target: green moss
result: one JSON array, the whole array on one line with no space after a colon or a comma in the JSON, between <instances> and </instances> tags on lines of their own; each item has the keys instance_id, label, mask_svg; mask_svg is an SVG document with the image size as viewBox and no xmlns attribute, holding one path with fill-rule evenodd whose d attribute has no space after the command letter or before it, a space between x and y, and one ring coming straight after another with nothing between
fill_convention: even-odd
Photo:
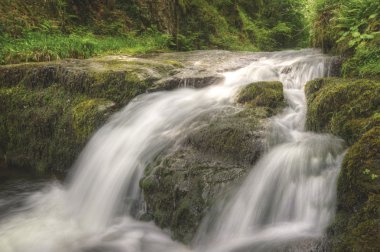
<instances>
[{"instance_id":1,"label":"green moss","mask_svg":"<svg viewBox=\"0 0 380 252\"><path fill-rule=\"evenodd\" d=\"M330 228L329 232L332 239L332 245L335 251L345 251L349 250L358 251L376 251L378 248L378 238L380 234L379 226L380 224L380 179L378 175L380 175L380 154L378 150L380 150L380 127L374 127L362 136L360 140L351 147L346 155L342 165L342 168L338 183L338 199L337 218Z\"/></svg>"},{"instance_id":2,"label":"green moss","mask_svg":"<svg viewBox=\"0 0 380 252\"><path fill-rule=\"evenodd\" d=\"M147 193L151 193L155 191L157 189L158 183L156 179L152 176L148 176L141 180L139 185L142 190Z\"/></svg>"},{"instance_id":3,"label":"green moss","mask_svg":"<svg viewBox=\"0 0 380 252\"><path fill-rule=\"evenodd\" d=\"M182 63L174 60L165 60L162 62L173 66L177 68L183 68L184 66Z\"/></svg>"},{"instance_id":4,"label":"green moss","mask_svg":"<svg viewBox=\"0 0 380 252\"><path fill-rule=\"evenodd\" d=\"M29 70L29 68L27 64L22 64L24 65L10 66L0 66L0 87L10 87L19 84L26 75Z\"/></svg>"},{"instance_id":5,"label":"green moss","mask_svg":"<svg viewBox=\"0 0 380 252\"><path fill-rule=\"evenodd\" d=\"M163 228L169 228L173 231L172 235L174 239L189 243L204 213L203 210L206 206L201 194L201 184L196 175L190 172L186 172L183 174L168 170L166 166L160 166L152 170L153 167L148 168L147 174L149 174L140 181L140 186L144 192L145 200L148 201L151 207L149 212L156 224ZM191 181L186 188L182 188L177 183L185 179ZM168 164L168 159L164 163Z\"/></svg>"},{"instance_id":6,"label":"green moss","mask_svg":"<svg viewBox=\"0 0 380 252\"><path fill-rule=\"evenodd\" d=\"M375 127L370 130L356 143L349 149L342 166L343 167L341 173L338 183L338 193L346 193L340 196L338 203L338 208L347 211L357 211L357 206L361 206L367 199L369 194L374 193L380 193L380 179L370 175L380 175L380 154L377 152L380 148L380 127Z\"/></svg>"},{"instance_id":7,"label":"green moss","mask_svg":"<svg viewBox=\"0 0 380 252\"><path fill-rule=\"evenodd\" d=\"M46 89L33 91L21 86L9 88L4 88L0 89L0 99L3 107L2 116L5 127L6 145L3 149L5 153L7 166L12 167L16 167L33 170L34 168L39 172L45 171L49 168L53 166L48 160L49 154L49 145L54 144L51 140L53 137L56 125L60 120L61 116L65 113L70 105L70 96L61 89L57 88L56 86L52 86Z\"/></svg>"},{"instance_id":8,"label":"green moss","mask_svg":"<svg viewBox=\"0 0 380 252\"><path fill-rule=\"evenodd\" d=\"M174 234L174 239L182 241L186 243L192 242L191 241L202 216L203 216L202 209L204 206L204 202L200 201L201 202L197 202L202 199L201 195L195 195L191 198L186 198L179 201L177 209L173 213L173 217L172 221L173 225L172 228L177 231ZM193 188L198 190L199 188Z\"/></svg>"},{"instance_id":9,"label":"green moss","mask_svg":"<svg viewBox=\"0 0 380 252\"><path fill-rule=\"evenodd\" d=\"M380 82L373 80L335 79L320 79L307 83L306 90L308 104L307 125L309 129L336 134L343 138L351 145L343 161L338 181L337 200L337 214L327 233L330 240L330 247L332 251L375 251L379 249L378 243L380 219L380 137L380 97Z\"/></svg>"},{"instance_id":10,"label":"green moss","mask_svg":"<svg viewBox=\"0 0 380 252\"><path fill-rule=\"evenodd\" d=\"M5 71L1 77L2 87L0 87L0 100L1 114L0 118L2 122L0 129L0 153L3 166L14 169L21 169L36 173L45 173L51 171L66 171L70 166L89 137L106 119L115 108L115 103L104 98L109 86L103 87L102 92L92 93L93 89L89 87L92 82L89 74L77 69L64 68L61 64L37 64L33 65L23 64L24 65L4 67ZM124 102L127 102L133 97L129 96ZM8 80L7 76L14 76Z\"/></svg>"},{"instance_id":11,"label":"green moss","mask_svg":"<svg viewBox=\"0 0 380 252\"><path fill-rule=\"evenodd\" d=\"M283 93L283 87L281 82L257 82L249 85L242 89L238 95L238 102L247 105L251 107L265 107L270 108L272 113L277 112L272 109L281 108L285 103Z\"/></svg>"},{"instance_id":12,"label":"green moss","mask_svg":"<svg viewBox=\"0 0 380 252\"><path fill-rule=\"evenodd\" d=\"M356 142L363 134L374 126L380 123L379 117L375 114L380 112L380 82L374 80L329 78L327 79L319 79L309 82L306 87L306 93L308 101L308 105L307 120L306 124L308 129L320 132L329 132L340 136L350 144Z\"/></svg>"},{"instance_id":13,"label":"green moss","mask_svg":"<svg viewBox=\"0 0 380 252\"><path fill-rule=\"evenodd\" d=\"M111 101L103 99L88 99L78 104L72 109L73 121L73 127L77 136L83 141L89 138L90 135L99 127L104 123L109 114L109 109L113 107L116 104Z\"/></svg>"}]
</instances>

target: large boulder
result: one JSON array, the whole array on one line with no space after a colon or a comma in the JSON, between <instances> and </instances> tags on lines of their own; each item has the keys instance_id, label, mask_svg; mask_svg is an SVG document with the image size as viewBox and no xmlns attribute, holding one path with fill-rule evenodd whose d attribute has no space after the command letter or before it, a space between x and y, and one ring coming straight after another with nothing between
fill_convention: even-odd
<instances>
[{"instance_id":1,"label":"large boulder","mask_svg":"<svg viewBox=\"0 0 380 252\"><path fill-rule=\"evenodd\" d=\"M321 132L328 132L342 137L350 146L344 158L338 180L337 197L337 213L334 221L328 230L328 236L329 250L336 251L380 251L379 241L380 235L380 82L372 80L330 78L332 79L320 79L309 82L306 87L308 102L307 125L309 129Z\"/></svg>"},{"instance_id":2,"label":"large boulder","mask_svg":"<svg viewBox=\"0 0 380 252\"><path fill-rule=\"evenodd\" d=\"M147 168L140 184L144 194L144 199L147 205L147 213L142 217L149 220L153 219L158 226L170 229L173 238L187 243L191 240L202 218L208 209L217 199L225 194L234 187L256 162L265 149L266 145L265 133L268 127L269 117L282 109L284 105L283 89L281 82L261 82L248 85L239 94L237 98L238 103L235 108L226 108L211 116L200 121L200 126L196 128L171 150L157 158L156 162Z\"/></svg>"},{"instance_id":3,"label":"large boulder","mask_svg":"<svg viewBox=\"0 0 380 252\"><path fill-rule=\"evenodd\" d=\"M69 60L45 63L36 63L0 66L0 176L8 176L16 170L23 170L23 173L40 174L52 171L64 173L71 165L85 143L95 130L103 124L112 113L126 104L134 97L145 92L155 81L175 73L178 68L175 62L163 62L112 56L86 60Z\"/></svg>"}]
</instances>

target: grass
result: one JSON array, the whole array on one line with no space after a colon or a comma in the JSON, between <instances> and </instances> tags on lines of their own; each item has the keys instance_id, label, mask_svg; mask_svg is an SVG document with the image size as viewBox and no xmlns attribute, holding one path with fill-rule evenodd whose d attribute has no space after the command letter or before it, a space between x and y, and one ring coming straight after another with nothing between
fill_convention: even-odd
<instances>
[{"instance_id":1,"label":"grass","mask_svg":"<svg viewBox=\"0 0 380 252\"><path fill-rule=\"evenodd\" d=\"M90 33L80 34L82 33L75 33L66 35L61 33L27 32L22 37L17 39L5 36L0 37L0 64L9 64L25 62L32 62L49 61L67 58L76 58L83 59L98 55L118 53L134 54L145 53L155 51L163 51L168 50L170 39L169 35L152 30L140 34L130 32L124 35L114 37L108 36L96 36Z\"/></svg>"},{"instance_id":2,"label":"grass","mask_svg":"<svg viewBox=\"0 0 380 252\"><path fill-rule=\"evenodd\" d=\"M301 5L297 4L295 0L289 0L265 4L260 0L236 2L231 1L183 0L179 1L176 10L168 10L168 17L148 18L156 12L142 7L140 1L95 1L91 4L85 4L80 1L56 0L1 0L5 3L0 2L0 64L47 61L69 58L77 58L81 59L103 54L115 54L119 53L136 54L173 49L182 51L200 49L219 49L253 51L266 50L274 50L298 47L304 38L297 35L303 26L303 18L300 12ZM288 10L285 14L274 10L280 7Z\"/></svg>"}]
</instances>

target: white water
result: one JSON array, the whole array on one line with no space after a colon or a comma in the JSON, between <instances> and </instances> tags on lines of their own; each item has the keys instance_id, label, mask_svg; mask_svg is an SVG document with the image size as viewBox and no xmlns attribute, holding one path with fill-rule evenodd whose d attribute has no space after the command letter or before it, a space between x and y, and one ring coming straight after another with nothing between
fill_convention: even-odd
<instances>
[{"instance_id":1,"label":"white water","mask_svg":"<svg viewBox=\"0 0 380 252\"><path fill-rule=\"evenodd\" d=\"M225 73L225 82L198 90L187 89L143 95L137 98L123 110L112 117L110 121L95 134L82 153L74 166L68 185L64 186L54 184L30 197L24 208L2 220L0 224L0 251L130 251L134 252L189 251L187 247L172 241L166 234L151 223L143 223L133 219L132 210L139 197L138 183L146 166L160 153L189 131L198 116L231 104L238 89L250 82L264 80L279 80L283 82L285 94L290 106L280 115L273 119L273 129L271 141L274 145L252 170L248 178L231 201L223 207L216 219L207 218L198 234L193 250L206 251L240 251L265 249L275 241L286 241L306 237L319 237L334 214L335 184L342 149L340 141L330 136L303 132L306 108L303 86L308 80L327 75L330 60L316 51L305 50L296 52L285 52L262 54L259 60L244 68L234 72ZM123 206L123 215L118 214Z\"/></svg>"}]
</instances>

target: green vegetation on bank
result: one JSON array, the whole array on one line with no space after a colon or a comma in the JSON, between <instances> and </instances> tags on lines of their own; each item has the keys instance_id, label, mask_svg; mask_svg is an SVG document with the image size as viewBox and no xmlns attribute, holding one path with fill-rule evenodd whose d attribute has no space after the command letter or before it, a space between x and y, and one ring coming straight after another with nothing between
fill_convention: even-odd
<instances>
[{"instance_id":1,"label":"green vegetation on bank","mask_svg":"<svg viewBox=\"0 0 380 252\"><path fill-rule=\"evenodd\" d=\"M49 61L67 58L73 58L84 59L92 56L99 55L121 53L133 54L167 50L169 42L170 36L155 31L151 31L138 35L131 33L116 37L106 36L96 36L90 33L86 34L74 33L66 35L58 33L51 34L44 32L30 32L26 33L20 38L13 38L8 36L0 38L0 42L3 46L0 50L0 64L18 63L25 62L32 62Z\"/></svg>"},{"instance_id":2,"label":"green vegetation on bank","mask_svg":"<svg viewBox=\"0 0 380 252\"><path fill-rule=\"evenodd\" d=\"M302 11L302 2L291 0L276 0L272 1L264 0L214 0L210 1L200 0L183 0L178 12L180 13L181 18L178 24L178 44L180 49L203 49L213 47L238 50L264 50L268 51L286 48L293 48L304 45L307 38L307 33L304 29L305 20Z\"/></svg>"},{"instance_id":3,"label":"green vegetation on bank","mask_svg":"<svg viewBox=\"0 0 380 252\"><path fill-rule=\"evenodd\" d=\"M325 52L328 52L344 56L344 61L342 67L342 73L344 77L380 78L380 1L374 0L319 0L312 3L310 8L309 19L312 24L311 34L312 44L317 47L323 48Z\"/></svg>"},{"instance_id":4,"label":"green vegetation on bank","mask_svg":"<svg viewBox=\"0 0 380 252\"><path fill-rule=\"evenodd\" d=\"M154 26L141 29L136 28L142 25L140 21L130 19L134 11L131 5L126 3L115 6L109 1L97 1L97 2L62 0L2 0L0 4L0 64L47 61L68 58L77 58L81 59L104 54L126 53L131 54L168 50L171 35L158 31Z\"/></svg>"},{"instance_id":5,"label":"green vegetation on bank","mask_svg":"<svg viewBox=\"0 0 380 252\"><path fill-rule=\"evenodd\" d=\"M220 49L257 51L258 50L276 50L284 48L293 48L306 45L307 33L305 29L305 19L302 13L302 5L299 1L289 0L276 1L254 0L214 0L210 1L202 0L187 0L177 1L165 0L153 5L146 0L120 1L122 0L102 1L44 0L2 0L0 4L0 64L36 61L47 61L66 58L86 58L101 54L124 53L132 54L168 50Z\"/></svg>"}]
</instances>

